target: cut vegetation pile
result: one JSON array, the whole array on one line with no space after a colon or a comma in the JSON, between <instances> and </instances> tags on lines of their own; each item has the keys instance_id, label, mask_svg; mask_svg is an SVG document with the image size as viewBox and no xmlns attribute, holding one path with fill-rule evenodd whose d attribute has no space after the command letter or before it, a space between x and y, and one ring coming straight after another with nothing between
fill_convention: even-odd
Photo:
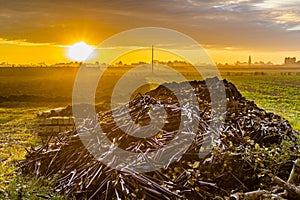
<instances>
[{"instance_id":1,"label":"cut vegetation pile","mask_svg":"<svg viewBox=\"0 0 300 200\"><path fill-rule=\"evenodd\" d=\"M169 83L136 98L129 103L131 119L141 125L147 125L150 121L149 109L150 105L158 104L165 108L167 115L166 124L158 134L148 138L140 139L124 133L116 124L111 111L98 113L100 125L108 138L122 149L136 153L154 151L166 145L176 136L181 119L189 121L190 117L185 110L188 105L180 106L176 97L166 86L173 84L171 88L176 88L186 97L185 101L189 103L189 94L195 93L199 104L199 108L190 108L198 111L201 116L192 120L198 120L199 126L193 141L188 150L174 163L170 163L162 169L145 173L139 173L129 170L122 172L110 168L95 159L84 147L76 131L65 132L57 135L44 145L35 149L29 150L25 159L20 163L23 173L38 176L52 177L56 179L56 186L55 190L71 198L80 199L117 199L212 199L216 197L222 198L238 192L246 193L260 189L278 193L283 189L279 187L274 191L276 185L271 178L275 176L287 180L298 152L298 133L293 130L288 121L272 113L268 113L262 109L258 108L254 102L245 100L232 83L215 79L209 79L214 87L219 87L221 83L225 84L227 100L227 111L224 117L224 122L219 130L209 130L209 123L220 120L211 118L210 94L205 81L196 81L181 83ZM204 142L207 134L217 134L214 149L203 158L199 158L199 153ZM118 121L123 120L126 127L126 115L122 115L125 109L126 105L113 110ZM188 88L189 83L192 87L193 91ZM136 130L125 127L132 132ZM178 153L174 150L174 156Z\"/></svg>"}]
</instances>

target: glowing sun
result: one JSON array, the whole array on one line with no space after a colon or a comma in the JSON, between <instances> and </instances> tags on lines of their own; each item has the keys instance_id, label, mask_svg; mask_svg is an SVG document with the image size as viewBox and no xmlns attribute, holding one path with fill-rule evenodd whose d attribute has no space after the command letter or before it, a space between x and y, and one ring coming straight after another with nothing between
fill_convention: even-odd
<instances>
[{"instance_id":1,"label":"glowing sun","mask_svg":"<svg viewBox=\"0 0 300 200\"><path fill-rule=\"evenodd\" d=\"M74 44L68 47L67 51L67 55L69 59L77 61L86 61L90 59L91 59L92 53L93 55L94 48L91 46L82 41L80 42L74 43Z\"/></svg>"}]
</instances>

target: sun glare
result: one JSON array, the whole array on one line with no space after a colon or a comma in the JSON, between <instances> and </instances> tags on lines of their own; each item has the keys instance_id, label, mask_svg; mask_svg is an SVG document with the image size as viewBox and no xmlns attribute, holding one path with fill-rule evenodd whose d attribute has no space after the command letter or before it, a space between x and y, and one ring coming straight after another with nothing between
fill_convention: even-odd
<instances>
[{"instance_id":1,"label":"sun glare","mask_svg":"<svg viewBox=\"0 0 300 200\"><path fill-rule=\"evenodd\" d=\"M80 42L78 42L68 47L67 54L68 58L75 61L80 61L80 62L89 60L90 59L91 59L94 48L91 46L82 41Z\"/></svg>"}]
</instances>

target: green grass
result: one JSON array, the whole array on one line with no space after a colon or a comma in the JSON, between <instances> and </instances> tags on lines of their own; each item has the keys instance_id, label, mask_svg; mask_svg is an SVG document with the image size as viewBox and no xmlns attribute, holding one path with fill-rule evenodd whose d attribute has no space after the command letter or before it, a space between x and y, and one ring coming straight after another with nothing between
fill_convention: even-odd
<instances>
[{"instance_id":1,"label":"green grass","mask_svg":"<svg viewBox=\"0 0 300 200\"><path fill-rule=\"evenodd\" d=\"M16 108L13 103L10 107L0 107L0 199L20 199L20 195L24 199L39 199L36 195L44 195L53 193L47 180L24 177L20 174L17 164L17 162L25 158L26 151L25 148L29 149L32 145L34 147L41 143L36 134L36 125L37 121L36 114L40 111L55 107L53 106L46 107L45 105L40 107L30 106L24 104L21 108L19 104ZM63 198L57 195L50 199L61 199Z\"/></svg>"},{"instance_id":2,"label":"green grass","mask_svg":"<svg viewBox=\"0 0 300 200\"><path fill-rule=\"evenodd\" d=\"M13 179L15 175L14 173L16 161L24 158L25 154L24 148L28 148L32 145L36 145L38 139L34 135L34 129L33 129L36 113L41 109L33 108L0 108L0 161L1 159L0 168L0 187L4 186Z\"/></svg>"},{"instance_id":3,"label":"green grass","mask_svg":"<svg viewBox=\"0 0 300 200\"><path fill-rule=\"evenodd\" d=\"M37 193L43 194L47 194L51 193L51 185L48 180L38 179L32 179L21 176L17 171L16 162L24 158L26 153L25 148L29 148L38 144L39 140L36 135L34 128L36 124L36 114L40 111L56 107L65 106L71 102L53 102L49 103L45 102L2 102L0 105L0 199L15 199L21 193L25 199L35 199ZM293 75L289 76L270 75L256 76L247 75L245 76L223 76L228 80L234 83L243 95L249 100L254 100L259 107L282 116L288 120L296 130L300 130L300 76ZM17 69L0 69L0 96L18 95L25 94L49 97L58 96L71 98L72 88L76 73L76 69L33 69L19 68ZM63 198L56 195L58 199Z\"/></svg>"},{"instance_id":4,"label":"green grass","mask_svg":"<svg viewBox=\"0 0 300 200\"><path fill-rule=\"evenodd\" d=\"M263 76L232 76L224 77L228 80L234 83L240 91L248 100L252 100L260 107L270 112L273 112L285 118L290 122L294 129L300 130L300 76L288 76L268 75Z\"/></svg>"},{"instance_id":5,"label":"green grass","mask_svg":"<svg viewBox=\"0 0 300 200\"><path fill-rule=\"evenodd\" d=\"M53 193L54 180L43 178L45 177L25 177L20 175L16 177L0 195L0 199L16 200L23 199L37 200L42 199L63 200L67 199L66 198L60 195L54 194Z\"/></svg>"}]
</instances>

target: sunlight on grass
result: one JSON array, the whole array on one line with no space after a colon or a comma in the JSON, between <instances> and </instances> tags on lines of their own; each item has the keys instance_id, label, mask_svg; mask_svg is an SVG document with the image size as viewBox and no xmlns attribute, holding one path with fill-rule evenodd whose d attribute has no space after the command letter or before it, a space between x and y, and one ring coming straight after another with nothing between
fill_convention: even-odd
<instances>
[{"instance_id":1,"label":"sunlight on grass","mask_svg":"<svg viewBox=\"0 0 300 200\"><path fill-rule=\"evenodd\" d=\"M25 148L29 148L31 146L37 146L38 139L35 135L34 131L34 127L36 118L36 113L46 108L0 108L0 162L0 188L4 188L12 181L15 176L14 172L17 168L15 163L20 160L25 158L26 153Z\"/></svg>"},{"instance_id":2,"label":"sunlight on grass","mask_svg":"<svg viewBox=\"0 0 300 200\"><path fill-rule=\"evenodd\" d=\"M35 146L39 144L39 139L35 133L35 128L37 121L36 115L39 111L46 110L50 108L59 107L64 105L49 105L45 103L41 106L38 101L34 103L14 102L2 102L0 109L0 190L5 191L4 196L0 195L0 199L18 199L18 191L23 190L24 198L31 199L37 199L35 195L30 196L34 191L51 192L49 187L43 187L40 185L45 184L44 180L35 180L29 181L28 178L22 177L18 174L16 165L19 160L24 159L26 153L25 148L30 148L30 146ZM261 76L241 76L232 76L222 77L235 84L239 90L248 100L252 100L261 108L279 115L287 119L291 124L293 128L300 131L300 122L299 118L300 114L300 76L275 76L271 75ZM51 199L63 199L59 197L51 197ZM190 79L198 79L200 78L191 76Z\"/></svg>"},{"instance_id":3,"label":"sunlight on grass","mask_svg":"<svg viewBox=\"0 0 300 200\"><path fill-rule=\"evenodd\" d=\"M58 200L64 198L58 195L48 196L53 193L52 181L43 178L23 177L20 173L17 166L17 162L25 158L26 152L25 148L34 147L41 143L35 132L37 121L36 114L41 111L49 109L49 107L26 107L28 106L20 107L19 106L15 108L0 108L0 199L40 199L49 198Z\"/></svg>"},{"instance_id":4,"label":"sunlight on grass","mask_svg":"<svg viewBox=\"0 0 300 200\"><path fill-rule=\"evenodd\" d=\"M253 100L258 106L264 109L269 112L273 112L283 117L288 120L291 124L293 128L300 131L300 122L299 118L300 114L300 76L270 76L234 76L224 77L228 80L234 83L243 95L249 100Z\"/></svg>"},{"instance_id":5,"label":"sunlight on grass","mask_svg":"<svg viewBox=\"0 0 300 200\"><path fill-rule=\"evenodd\" d=\"M67 199L62 196L53 194L52 188L54 184L54 180L42 177L36 178L38 177L31 177L17 176L9 185L6 189L6 193L0 194L0 198L3 199L17 200L22 199L27 199L34 200L43 199L62 200Z\"/></svg>"}]
</instances>

